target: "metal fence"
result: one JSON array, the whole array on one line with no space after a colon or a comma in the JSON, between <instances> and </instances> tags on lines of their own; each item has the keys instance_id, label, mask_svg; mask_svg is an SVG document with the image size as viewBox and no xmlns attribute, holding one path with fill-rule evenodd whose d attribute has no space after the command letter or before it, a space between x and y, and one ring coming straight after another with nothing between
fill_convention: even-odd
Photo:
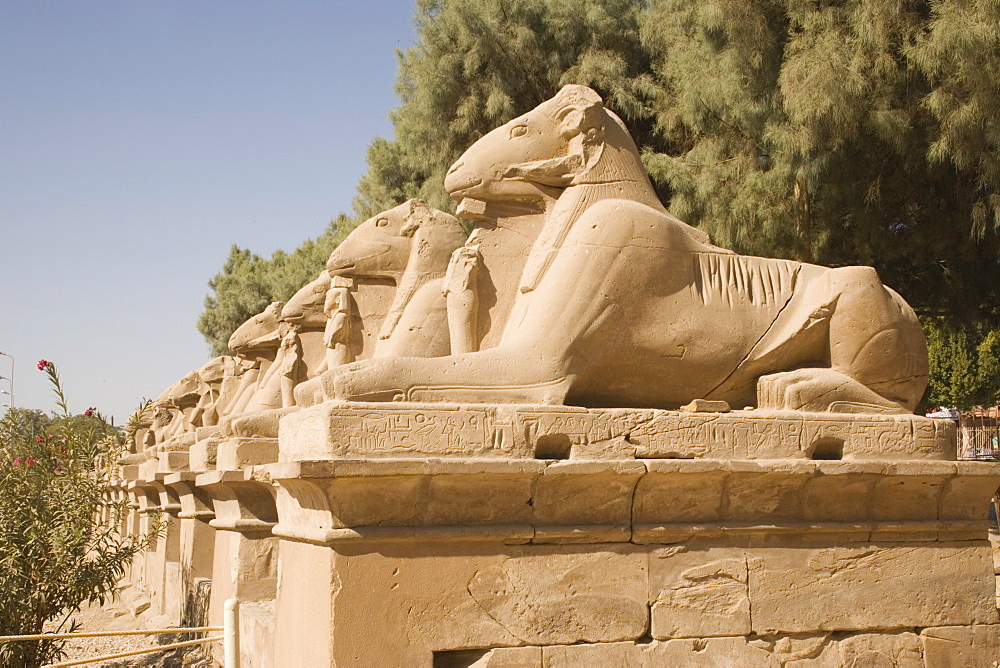
<instances>
[{"instance_id":1,"label":"metal fence","mask_svg":"<svg viewBox=\"0 0 1000 668\"><path fill-rule=\"evenodd\" d=\"M990 409L980 409L961 413L959 417L959 456L963 459L994 461L1000 461L1000 418L995 407Z\"/></svg>"}]
</instances>

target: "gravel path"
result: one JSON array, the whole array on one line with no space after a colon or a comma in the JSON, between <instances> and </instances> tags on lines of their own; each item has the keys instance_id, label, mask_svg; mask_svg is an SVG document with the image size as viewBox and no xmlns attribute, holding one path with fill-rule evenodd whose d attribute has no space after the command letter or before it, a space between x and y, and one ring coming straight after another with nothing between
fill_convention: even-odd
<instances>
[{"instance_id":1,"label":"gravel path","mask_svg":"<svg viewBox=\"0 0 1000 668\"><path fill-rule=\"evenodd\" d=\"M153 636L135 635L73 639L67 642L66 648L67 652L62 661L78 660L153 647L163 643L175 642L182 639L175 636ZM187 666L209 668L213 665L200 646L195 646L108 661L89 663L84 665L105 668L130 668L144 666L161 666L168 668ZM130 614L126 605L120 601L102 606L92 605L86 606L74 616L78 624L77 632L92 632L140 630L142 626L139 619ZM45 631L55 631L54 627L47 627Z\"/></svg>"}]
</instances>

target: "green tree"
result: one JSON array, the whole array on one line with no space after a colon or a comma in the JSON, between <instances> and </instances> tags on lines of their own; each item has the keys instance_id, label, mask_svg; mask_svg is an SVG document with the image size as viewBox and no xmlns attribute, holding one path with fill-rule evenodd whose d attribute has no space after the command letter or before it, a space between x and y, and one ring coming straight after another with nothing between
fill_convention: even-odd
<instances>
[{"instance_id":1,"label":"green tree","mask_svg":"<svg viewBox=\"0 0 1000 668\"><path fill-rule=\"evenodd\" d=\"M829 0L708 0L697 3L674 0L653 0L643 28L644 44L652 51L657 84L657 129L679 152L647 152L646 161L653 178L671 190L670 210L681 218L708 231L718 243L742 252L799 259L828 265L871 264L923 314L943 314L965 322L995 317L1000 271L996 188L1000 166L995 118L1000 111L1000 92L986 80L1000 68L1000 9L996 3L967 1Z\"/></svg>"},{"instance_id":2,"label":"green tree","mask_svg":"<svg viewBox=\"0 0 1000 668\"><path fill-rule=\"evenodd\" d=\"M447 211L454 206L442 188L447 168L481 135L549 99L562 84L577 83L593 86L625 119L642 142L653 126L653 112L646 99L653 89L648 57L640 42L639 29L645 3L635 0L511 0L499 3L488 0L418 0L415 13L418 42L400 55L396 91L402 102L392 113L394 139L377 138L368 149L369 170L359 183L353 209L364 219L414 196Z\"/></svg>"},{"instance_id":3,"label":"green tree","mask_svg":"<svg viewBox=\"0 0 1000 668\"><path fill-rule=\"evenodd\" d=\"M205 309L199 317L197 327L208 342L212 356L229 354L228 341L233 331L249 318L259 313L272 301L285 301L304 285L315 278L324 268L326 261L333 249L353 227L347 217L342 214L332 221L321 236L306 241L291 253L279 250L267 259L234 245L220 273L211 279L208 284L213 293L205 298Z\"/></svg>"},{"instance_id":4,"label":"green tree","mask_svg":"<svg viewBox=\"0 0 1000 668\"><path fill-rule=\"evenodd\" d=\"M32 438L39 435L44 435L56 419L40 409L34 409L15 407L9 410L7 416L11 421L15 421L19 424L22 431L27 437Z\"/></svg>"},{"instance_id":5,"label":"green tree","mask_svg":"<svg viewBox=\"0 0 1000 668\"><path fill-rule=\"evenodd\" d=\"M1000 398L1000 330L979 324L956 328L942 318L925 320L924 328L928 343L930 363L930 379L925 404L930 407L945 406L967 409L977 406L996 405Z\"/></svg>"},{"instance_id":6,"label":"green tree","mask_svg":"<svg viewBox=\"0 0 1000 668\"><path fill-rule=\"evenodd\" d=\"M0 635L39 634L47 621L56 621L59 629L74 629L72 616L85 601L102 603L114 595L129 563L148 545L150 537L121 536L116 529L129 510L125 501L115 503L105 497L106 485L137 424L137 417L124 432L90 410L82 416L69 415L54 364L42 361L39 365L55 388L59 410L47 424L36 419L40 411L11 411L0 423ZM32 667L58 659L62 652L62 640L0 642L0 665ZM112 518L106 524L99 518L103 515Z\"/></svg>"}]
</instances>

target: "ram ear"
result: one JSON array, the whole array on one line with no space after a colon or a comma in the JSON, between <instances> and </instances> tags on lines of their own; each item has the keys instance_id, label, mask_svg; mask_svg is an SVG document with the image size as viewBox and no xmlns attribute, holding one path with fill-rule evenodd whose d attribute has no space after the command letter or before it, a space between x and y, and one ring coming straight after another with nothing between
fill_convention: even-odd
<instances>
[{"instance_id":1,"label":"ram ear","mask_svg":"<svg viewBox=\"0 0 1000 668\"><path fill-rule=\"evenodd\" d=\"M412 237L431 214L429 206L421 200L411 199L406 202L408 209L403 224L400 229L400 234L405 237Z\"/></svg>"},{"instance_id":2,"label":"ram ear","mask_svg":"<svg viewBox=\"0 0 1000 668\"><path fill-rule=\"evenodd\" d=\"M558 123L560 135L566 138L570 138L582 135L584 143L591 144L597 143L603 140L604 126L604 107L602 98L594 91L588 87L577 85L567 85L562 88L555 98L557 104L556 119Z\"/></svg>"}]
</instances>

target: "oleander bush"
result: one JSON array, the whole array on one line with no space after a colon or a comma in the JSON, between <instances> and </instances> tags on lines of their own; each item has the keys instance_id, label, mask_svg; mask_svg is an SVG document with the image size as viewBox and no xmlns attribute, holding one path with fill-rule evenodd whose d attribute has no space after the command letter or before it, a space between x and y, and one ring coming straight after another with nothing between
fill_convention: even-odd
<instances>
[{"instance_id":1,"label":"oleander bush","mask_svg":"<svg viewBox=\"0 0 1000 668\"><path fill-rule=\"evenodd\" d=\"M129 509L124 501L118 503L105 496L106 486L138 423L139 413L122 430L91 407L78 416L69 413L55 364L41 359L37 368L47 375L55 391L57 411L40 419L37 411L11 409L0 423L0 636L39 634L46 623L62 632L75 630L73 616L85 602L102 604L117 593L120 581L134 558L146 548L158 528L158 522L149 536L123 536L117 530ZM57 640L0 642L0 666L37 666L57 660L63 653L64 642Z\"/></svg>"}]
</instances>

